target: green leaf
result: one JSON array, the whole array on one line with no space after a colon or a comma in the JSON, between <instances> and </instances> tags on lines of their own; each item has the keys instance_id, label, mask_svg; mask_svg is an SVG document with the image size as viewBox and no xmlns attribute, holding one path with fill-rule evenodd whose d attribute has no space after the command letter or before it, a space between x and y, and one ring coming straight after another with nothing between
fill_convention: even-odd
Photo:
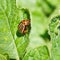
<instances>
[{"instance_id":1,"label":"green leaf","mask_svg":"<svg viewBox=\"0 0 60 60\"><path fill-rule=\"evenodd\" d=\"M12 1L11 0L0 0L0 52L1 54L5 55L5 54L8 54L10 59L16 59L16 60L19 60L19 58L22 58L26 50L26 48L28 46L28 43L29 43L29 34L28 33L22 36L20 35L20 33L17 32L18 31L18 25L21 22L21 18L20 17L21 17L21 13L24 13L24 14L22 14L23 15L26 14L25 16L28 16L28 17L25 17L29 19L31 17L28 15L29 14L29 12L27 13L27 12L25 12L25 13L21 9L17 9L17 7L16 7L16 0L12 0ZM24 11L29 11L27 9L24 9ZM19 34L19 36L17 35L17 33ZM23 19L24 19L24 16L23 16ZM28 17L29 17L29 18Z\"/></svg>"},{"instance_id":2,"label":"green leaf","mask_svg":"<svg viewBox=\"0 0 60 60\"><path fill-rule=\"evenodd\" d=\"M0 55L0 60L7 60L5 56L1 54Z\"/></svg>"},{"instance_id":3,"label":"green leaf","mask_svg":"<svg viewBox=\"0 0 60 60\"><path fill-rule=\"evenodd\" d=\"M50 59L49 56L49 52L47 47L45 46L39 46L41 47L34 48L34 49L27 52L24 57L23 60L49 60Z\"/></svg>"},{"instance_id":4,"label":"green leaf","mask_svg":"<svg viewBox=\"0 0 60 60\"><path fill-rule=\"evenodd\" d=\"M8 22L7 17L6 19L5 13L0 11L0 12L4 14L0 14L0 53L4 54L7 53L9 54L10 58L18 58L18 56L16 48L13 37L12 36Z\"/></svg>"},{"instance_id":5,"label":"green leaf","mask_svg":"<svg viewBox=\"0 0 60 60\"><path fill-rule=\"evenodd\" d=\"M53 18L52 19L49 26L50 34L52 43L51 54L51 59L54 60L59 60L60 58L60 52L59 54L60 50L60 15L58 15Z\"/></svg>"},{"instance_id":6,"label":"green leaf","mask_svg":"<svg viewBox=\"0 0 60 60\"><path fill-rule=\"evenodd\" d=\"M28 9L24 9L23 7L22 9L18 9L19 10L19 13L18 14L16 14L16 16L18 15L18 17L15 17L15 15L13 15L12 19L9 19L9 23L12 28L11 28L12 33L15 40L16 45L18 53L21 59L22 59L26 51L26 48L28 46L28 43L29 43L29 32L26 34L25 35L22 35L18 32L18 25L22 20L25 20L27 19L30 20L30 15ZM14 10L17 10L15 9L13 10L14 13ZM20 17L22 17L21 19ZM16 18L18 18L17 20ZM14 20L13 20L14 17ZM19 15L18 14L19 14ZM11 17L11 16L10 17Z\"/></svg>"}]
</instances>

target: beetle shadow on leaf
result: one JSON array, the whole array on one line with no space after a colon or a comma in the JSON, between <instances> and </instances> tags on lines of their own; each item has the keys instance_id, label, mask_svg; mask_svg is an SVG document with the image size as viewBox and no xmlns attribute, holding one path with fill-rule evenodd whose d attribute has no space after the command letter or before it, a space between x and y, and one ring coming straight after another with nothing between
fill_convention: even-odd
<instances>
[{"instance_id":1,"label":"beetle shadow on leaf","mask_svg":"<svg viewBox=\"0 0 60 60\"><path fill-rule=\"evenodd\" d=\"M21 33L17 30L16 34L18 38L19 37L23 36L25 35Z\"/></svg>"}]
</instances>

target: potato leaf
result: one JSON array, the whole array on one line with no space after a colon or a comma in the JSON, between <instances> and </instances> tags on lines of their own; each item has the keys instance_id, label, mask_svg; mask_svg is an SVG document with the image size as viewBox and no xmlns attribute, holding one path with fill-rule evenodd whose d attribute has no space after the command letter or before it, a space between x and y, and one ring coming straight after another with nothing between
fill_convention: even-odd
<instances>
[{"instance_id":1,"label":"potato leaf","mask_svg":"<svg viewBox=\"0 0 60 60\"><path fill-rule=\"evenodd\" d=\"M11 0L0 0L0 54L3 54L3 55L8 54L10 59L16 59L16 60L19 60L19 58L23 57L24 53L25 53L26 48L29 42L29 33L26 33L25 35L21 35L19 32L17 32L18 31L18 24L21 22L21 18L20 17L23 16L23 19L25 19L26 18L30 20L30 15L28 15L29 14L29 11L27 9L23 9L24 11L22 11L22 9L17 9L17 7L16 7L16 0L12 0L12 1ZM23 14L21 15L21 13ZM27 17L27 16L29 16ZM28 11L28 12L27 12ZM24 15L24 16L23 15ZM26 17L25 16L26 16ZM29 17L29 18L28 18Z\"/></svg>"},{"instance_id":2,"label":"potato leaf","mask_svg":"<svg viewBox=\"0 0 60 60\"><path fill-rule=\"evenodd\" d=\"M60 15L55 16L54 19L53 17L49 26L51 39L52 43L51 55L51 59L54 60L59 60L60 58L60 52L59 54L60 48Z\"/></svg>"}]
</instances>

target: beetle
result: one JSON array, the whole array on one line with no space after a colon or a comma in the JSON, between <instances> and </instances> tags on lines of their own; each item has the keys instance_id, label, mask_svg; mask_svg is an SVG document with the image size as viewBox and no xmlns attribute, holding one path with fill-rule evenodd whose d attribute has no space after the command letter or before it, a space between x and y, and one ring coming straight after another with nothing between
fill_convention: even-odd
<instances>
[{"instance_id":1,"label":"beetle","mask_svg":"<svg viewBox=\"0 0 60 60\"><path fill-rule=\"evenodd\" d=\"M18 28L19 32L23 34L27 33L30 29L30 20L23 20L19 23Z\"/></svg>"}]
</instances>

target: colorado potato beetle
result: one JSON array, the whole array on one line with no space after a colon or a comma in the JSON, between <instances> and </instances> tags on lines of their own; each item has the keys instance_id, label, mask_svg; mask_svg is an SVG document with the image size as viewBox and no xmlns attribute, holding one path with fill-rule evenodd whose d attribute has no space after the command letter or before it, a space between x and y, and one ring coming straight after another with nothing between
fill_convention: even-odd
<instances>
[{"instance_id":1,"label":"colorado potato beetle","mask_svg":"<svg viewBox=\"0 0 60 60\"><path fill-rule=\"evenodd\" d=\"M27 33L28 32L29 32L31 25L30 27L31 23L30 25L30 20L23 20L19 23L18 28L19 32L23 34Z\"/></svg>"}]
</instances>

